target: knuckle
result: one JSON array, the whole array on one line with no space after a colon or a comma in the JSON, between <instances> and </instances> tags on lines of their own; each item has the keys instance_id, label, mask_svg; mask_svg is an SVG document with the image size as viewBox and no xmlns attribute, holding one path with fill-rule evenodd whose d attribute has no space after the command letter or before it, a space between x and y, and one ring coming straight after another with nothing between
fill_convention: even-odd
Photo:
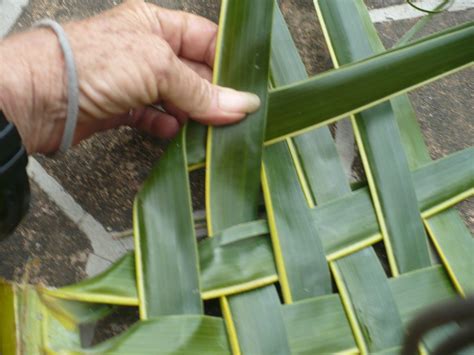
<instances>
[{"instance_id":1,"label":"knuckle","mask_svg":"<svg viewBox=\"0 0 474 355\"><path fill-rule=\"evenodd\" d=\"M197 113L203 113L207 111L211 105L212 99L216 94L212 84L205 80L203 80L196 76L198 81L199 81L198 86L198 90L196 90L195 102L194 102L196 109Z\"/></svg>"},{"instance_id":2,"label":"knuckle","mask_svg":"<svg viewBox=\"0 0 474 355\"><path fill-rule=\"evenodd\" d=\"M154 76L161 81L168 82L171 78L173 74L173 70L177 64L175 62L177 58L171 48L165 41L159 41L153 46L155 50L149 51L148 56L148 60L153 71Z\"/></svg>"},{"instance_id":3,"label":"knuckle","mask_svg":"<svg viewBox=\"0 0 474 355\"><path fill-rule=\"evenodd\" d=\"M169 80L172 80L175 73L177 69L177 58L170 46L166 43L163 47L163 49L160 54L160 58L158 59L160 63L159 68L159 73L161 77L165 82L169 82Z\"/></svg>"}]
</instances>

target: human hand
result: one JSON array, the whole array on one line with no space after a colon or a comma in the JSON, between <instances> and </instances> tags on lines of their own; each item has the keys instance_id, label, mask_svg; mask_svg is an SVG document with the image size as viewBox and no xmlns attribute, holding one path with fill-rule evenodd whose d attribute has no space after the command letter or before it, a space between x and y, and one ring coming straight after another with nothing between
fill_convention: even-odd
<instances>
[{"instance_id":1,"label":"human hand","mask_svg":"<svg viewBox=\"0 0 474 355\"><path fill-rule=\"evenodd\" d=\"M217 25L205 19L191 14L164 9L140 0L132 0L98 16L64 25L74 53L79 82L79 116L74 140L75 144L96 132L123 125L135 126L162 138L169 138L176 134L189 117L205 124L217 125L234 123L259 108L260 102L257 96L220 87L211 84L217 32ZM17 126L28 152L52 153L58 149L64 129L67 109L67 78L62 52L55 34L50 29L36 29L6 39L0 43L0 108ZM148 106L158 103L166 109L166 113Z\"/></svg>"}]
</instances>

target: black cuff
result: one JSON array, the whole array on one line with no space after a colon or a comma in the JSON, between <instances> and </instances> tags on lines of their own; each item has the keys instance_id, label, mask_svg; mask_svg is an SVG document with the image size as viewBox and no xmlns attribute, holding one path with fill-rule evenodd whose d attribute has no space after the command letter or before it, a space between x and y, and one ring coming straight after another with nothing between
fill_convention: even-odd
<instances>
[{"instance_id":1,"label":"black cuff","mask_svg":"<svg viewBox=\"0 0 474 355\"><path fill-rule=\"evenodd\" d=\"M30 191L26 168L28 161L26 150L22 145L20 136L14 125L8 122L0 110L0 241L14 230L28 210L30 198Z\"/></svg>"}]
</instances>

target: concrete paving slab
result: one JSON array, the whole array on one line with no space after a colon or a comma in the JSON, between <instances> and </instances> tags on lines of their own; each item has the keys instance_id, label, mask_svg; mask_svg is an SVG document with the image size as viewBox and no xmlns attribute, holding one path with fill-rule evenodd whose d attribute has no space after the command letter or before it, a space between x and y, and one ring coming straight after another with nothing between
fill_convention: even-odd
<instances>
[{"instance_id":1,"label":"concrete paving slab","mask_svg":"<svg viewBox=\"0 0 474 355\"><path fill-rule=\"evenodd\" d=\"M369 9L382 8L390 6L402 4L406 2L405 0L365 0L365 2L367 6Z\"/></svg>"},{"instance_id":2,"label":"concrete paving slab","mask_svg":"<svg viewBox=\"0 0 474 355\"><path fill-rule=\"evenodd\" d=\"M405 2L381 8L370 8L370 15L372 22L376 23L390 21L397 21L407 19L422 17L431 11L446 12L453 12L466 10L472 8L474 4L471 0L459 0L453 1L447 4L439 0L421 0L416 2L410 3ZM438 9L441 4L442 8Z\"/></svg>"},{"instance_id":3,"label":"concrete paving slab","mask_svg":"<svg viewBox=\"0 0 474 355\"><path fill-rule=\"evenodd\" d=\"M28 4L28 0L0 0L0 38L7 34L9 32L11 25L15 23L17 19L23 11L24 7Z\"/></svg>"}]
</instances>

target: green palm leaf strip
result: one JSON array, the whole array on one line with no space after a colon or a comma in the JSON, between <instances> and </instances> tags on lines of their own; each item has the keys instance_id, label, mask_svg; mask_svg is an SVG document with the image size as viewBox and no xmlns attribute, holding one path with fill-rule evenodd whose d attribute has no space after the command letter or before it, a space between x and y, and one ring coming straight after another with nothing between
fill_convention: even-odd
<instances>
[{"instance_id":1,"label":"green palm leaf strip","mask_svg":"<svg viewBox=\"0 0 474 355\"><path fill-rule=\"evenodd\" d=\"M265 149L264 158L264 171L262 180L269 223L274 248L274 252L285 303L289 303L310 297L325 295L332 291L331 281L323 245L317 231L312 224L311 212L299 183L296 169L292 168L293 162L287 142L281 142Z\"/></svg>"},{"instance_id":2,"label":"green palm leaf strip","mask_svg":"<svg viewBox=\"0 0 474 355\"><path fill-rule=\"evenodd\" d=\"M210 212L207 216L210 235L237 224L250 221L256 218L259 198L259 182L263 134L266 122L267 102L267 82L268 74L273 1L265 0L255 4L248 2L224 1L222 5L222 15L224 23L220 23L222 31L220 38L215 67L216 84L254 92L261 98L262 105L259 111L250 115L239 124L227 127L210 127L207 142L206 207ZM233 157L237 158L238 162L234 161Z\"/></svg>"},{"instance_id":3,"label":"green palm leaf strip","mask_svg":"<svg viewBox=\"0 0 474 355\"><path fill-rule=\"evenodd\" d=\"M58 289L46 289L45 292L55 297L85 302L110 304L128 306L139 306L137 287L137 282L135 260L133 253L128 253L112 265L109 269L98 275L75 284Z\"/></svg>"},{"instance_id":4,"label":"green palm leaf strip","mask_svg":"<svg viewBox=\"0 0 474 355\"><path fill-rule=\"evenodd\" d=\"M324 354L344 352L351 353L358 353L355 341L340 299L339 295L335 294L330 294L292 303L283 306L283 315L285 320L291 351L296 354Z\"/></svg>"},{"instance_id":5,"label":"green palm leaf strip","mask_svg":"<svg viewBox=\"0 0 474 355\"><path fill-rule=\"evenodd\" d=\"M68 325L57 318L51 308L52 298L44 303L43 291L26 285L22 291L12 290L15 286L3 282L0 287L3 296L9 294L2 306L8 306L8 300L19 305L24 304L22 294L27 294L34 302L29 304L27 317L19 317L23 310L15 307L9 308L12 318L21 319L24 332L20 333L14 331L8 334L16 346L23 343L32 353L77 353L106 354L127 353L142 354L157 353L164 354L168 353L193 354L197 353L224 354L229 353L223 320L212 317L191 315L183 316L165 316L139 322L124 333L92 348L81 349L78 327L82 322L97 319L102 313L104 308L79 307L73 304L65 307L75 323ZM350 328L338 294L317 297L283 306L282 313L289 340L292 353L330 353L346 351L357 352ZM389 280L389 286L393 293L404 324L408 323L416 313L425 307L455 297L455 291L444 269L439 265L409 273ZM10 344L0 343L5 354L15 354L4 351ZM448 333L454 329L443 329L443 333ZM40 319L43 327L37 327ZM20 339L20 334L27 338ZM2 317L2 325L6 324ZM3 312L8 308L2 307Z\"/></svg>"},{"instance_id":6,"label":"green palm leaf strip","mask_svg":"<svg viewBox=\"0 0 474 355\"><path fill-rule=\"evenodd\" d=\"M331 123L345 116L356 113L389 99L397 98L397 96L432 81L472 65L474 58L474 50L470 44L474 38L474 25L472 22L443 31L409 44L386 52L356 63L345 65L339 68L293 84L284 86L271 92L268 110L268 122L265 134L265 145L271 144L288 137L297 135L305 131ZM195 153L202 157L203 148L199 147L200 153ZM382 76L386 80L378 80ZM293 106L298 109L293 112Z\"/></svg>"},{"instance_id":7,"label":"green palm leaf strip","mask_svg":"<svg viewBox=\"0 0 474 355\"><path fill-rule=\"evenodd\" d=\"M270 144L291 135L295 135L310 128L327 124L345 116L364 110L383 101L471 65L474 58L474 50L470 44L474 38L474 23L470 23L442 32L399 48L394 49L360 62L346 65L338 69L324 73L308 80L277 89L270 94L267 128L265 136L266 143Z\"/></svg>"},{"instance_id":8,"label":"green palm leaf strip","mask_svg":"<svg viewBox=\"0 0 474 355\"><path fill-rule=\"evenodd\" d=\"M190 345L200 348L212 338L208 348L211 353L226 353L223 343L225 339L222 320L210 317L188 316L167 316L138 323L128 332L93 349L92 353L113 353L120 349L124 351L132 351L134 345L137 352L151 350L153 346L165 353L170 349L181 349L184 354L192 354L194 348ZM321 353L345 351L356 351L351 329L348 324L345 313L338 295L334 294L309 299L283 306L282 312L290 344L290 348L293 353ZM444 269L438 265L418 271L405 274L397 278L389 279L389 285L405 325L412 319L415 314L425 307L448 299L455 296L455 291ZM182 334L181 340L175 340L175 334ZM60 326L55 324L53 329L59 330ZM142 328L147 328L146 333L141 333ZM193 342L197 338L203 341ZM174 341L165 341L170 338ZM193 325L188 327L188 322Z\"/></svg>"},{"instance_id":9,"label":"green palm leaf strip","mask_svg":"<svg viewBox=\"0 0 474 355\"><path fill-rule=\"evenodd\" d=\"M474 242L470 232L457 212L453 209L441 213L437 215L432 214L428 214L424 220L425 226L443 262L459 293L463 295L474 291L474 281L471 276L474 266L474 262L470 256L474 251ZM407 95L401 95L391 99L391 104L396 117L406 155L411 169L415 169L428 163L431 159L424 141L416 119L415 113ZM422 21L426 21L434 15L429 14L419 21L416 26L423 26ZM465 195L465 197L472 196L472 188L471 193ZM443 1L439 6L445 6ZM474 186L473 182L470 186ZM471 174L474 175L474 170Z\"/></svg>"},{"instance_id":10,"label":"green palm leaf strip","mask_svg":"<svg viewBox=\"0 0 474 355\"><path fill-rule=\"evenodd\" d=\"M403 150L395 118L390 103L383 103L373 108L359 113L353 120L354 131L359 147L385 242L393 275L431 265L423 226L416 201L416 196L411 180L407 162ZM384 49L371 22L368 12L362 1L354 1L349 4L343 1L322 1L317 1L318 14L323 25L326 29L325 33L333 55L333 61L336 66L364 59L369 56L383 51ZM352 21L347 21L350 17Z\"/></svg>"},{"instance_id":11,"label":"green palm leaf strip","mask_svg":"<svg viewBox=\"0 0 474 355\"><path fill-rule=\"evenodd\" d=\"M405 327L413 318L413 316L429 306L446 301L457 296L450 280L445 270L442 266L439 265L408 273L397 278L391 279L390 284L392 292L396 295L395 299ZM428 351L434 350L433 348L439 344L439 339L448 338L457 330L459 330L459 325L452 323L447 325L439 327L431 332L424 338L423 342Z\"/></svg>"},{"instance_id":12,"label":"green palm leaf strip","mask_svg":"<svg viewBox=\"0 0 474 355\"><path fill-rule=\"evenodd\" d=\"M378 258L372 248L367 248L331 263L331 268L356 339L361 353L370 353L387 349L401 345L403 334L402 324L398 309L395 302L393 294L390 290L387 278Z\"/></svg>"},{"instance_id":13,"label":"green palm leaf strip","mask_svg":"<svg viewBox=\"0 0 474 355\"><path fill-rule=\"evenodd\" d=\"M0 353L6 355L24 353L39 353L41 350L42 340L41 327L38 326L38 319L41 319L41 303L35 291L21 285L14 285L0 279Z\"/></svg>"},{"instance_id":14,"label":"green palm leaf strip","mask_svg":"<svg viewBox=\"0 0 474 355\"><path fill-rule=\"evenodd\" d=\"M32 309L37 313L30 315L31 319L28 323L31 328L39 331L41 335L41 342L39 346L40 351L24 352L30 354L43 353L47 351L54 353L61 353L67 349L80 351L85 336L81 330L81 326L91 327L99 320L111 313L114 308L108 305L100 304L93 304L61 299L45 294L41 288L36 288L28 286L24 290L37 298L37 307ZM31 310L29 306L25 311L19 310L20 315L25 312L30 314ZM26 334L30 334L30 330L23 329ZM25 344L29 344L28 340Z\"/></svg>"},{"instance_id":15,"label":"green palm leaf strip","mask_svg":"<svg viewBox=\"0 0 474 355\"><path fill-rule=\"evenodd\" d=\"M424 220L425 225L458 290L462 294L474 290L474 280L469 276L472 272L473 263L468 254L474 252L474 243L468 230L458 215L455 211L447 211L441 216L435 216ZM390 100L396 119L409 165L413 169L425 164L431 160L426 147L423 142L423 138L418 126L414 111L407 96L401 95ZM345 19L353 18L353 13L360 13L363 23L358 30L353 28L350 32L351 36L359 36L351 41L351 47L355 43L364 45L368 53L370 46L374 52L383 51L383 46L378 38L365 9L360 3L355 3L357 8L351 13L351 7L336 1L334 2L324 2L325 6L334 8L339 7L340 12ZM365 55L361 52L355 54L355 48L351 54L355 57L350 58L350 53L341 48L340 52L346 55L345 60L359 59ZM458 49L467 54L471 57L471 64L473 55L471 46ZM466 191L464 198L473 194L472 188L473 184L471 181L471 189ZM443 32L447 34L457 32L458 28L453 28ZM332 27L343 28L344 24L339 22ZM433 215L437 212L430 213L427 211L423 214L427 217ZM406 188L409 179L405 179L403 188ZM389 167L382 167L382 172L388 171ZM383 146L390 145L385 141L379 144ZM463 26L472 28L472 23ZM391 180L382 178L383 183ZM348 21L342 21L347 26ZM364 35L369 40L363 40ZM396 133L389 137L396 137ZM397 175L401 170L397 168ZM393 189L389 185L386 189ZM401 151L398 147L396 153ZM384 157L380 159L387 161ZM387 198L390 204L390 197ZM378 184L379 189L382 184Z\"/></svg>"},{"instance_id":16,"label":"green palm leaf strip","mask_svg":"<svg viewBox=\"0 0 474 355\"><path fill-rule=\"evenodd\" d=\"M230 228L199 244L202 298L208 299L235 293L261 285L272 283L277 280L271 245L269 239L264 236L269 232L268 225L258 220ZM368 188L362 188L352 193L311 209L312 222L322 242L327 260L333 261L380 241L381 235ZM412 174L420 210L425 218L441 212L440 216L443 210L473 194L474 177L471 167L464 162L474 159L474 148L469 148L415 170ZM134 258L132 254L127 254L109 270L91 279L83 281L75 285L45 291L56 297L95 303L108 303L122 305L138 305L135 276ZM239 270L226 278L227 273L220 270ZM465 252L470 253L469 247Z\"/></svg>"},{"instance_id":17,"label":"green palm leaf strip","mask_svg":"<svg viewBox=\"0 0 474 355\"><path fill-rule=\"evenodd\" d=\"M349 196L339 199L315 208L312 212L315 227L320 230L319 234L322 240L328 259L334 260L382 240L375 212L368 189L363 187ZM470 167L464 163L474 158L474 149L470 148L416 170L412 175L418 199L418 204L424 218L428 218L472 195L474 180ZM436 196L450 190L452 194L446 200L447 204Z\"/></svg>"},{"instance_id":18,"label":"green palm leaf strip","mask_svg":"<svg viewBox=\"0 0 474 355\"><path fill-rule=\"evenodd\" d=\"M126 304L132 300L138 298L133 304L139 304L141 321L121 335L87 350L86 353L149 353L152 349L161 353L172 353L178 350L185 354L191 354L196 349L200 349L204 352L217 354L229 352L222 319L202 316L202 305L199 282L199 269L197 255L197 248L191 207L184 139L186 130L184 129L170 145L166 153L137 196L134 207L134 221L136 246L135 255L135 268L133 268L133 260L126 256L109 270L98 277L105 281L112 281L113 285L84 281L84 288L89 290L110 290L114 293L112 298L108 299L102 295L96 295L90 299ZM65 307L55 306L59 301L53 297L54 293L48 292L42 297L47 303L52 315L46 323L50 334L67 331L59 326L58 319L67 316L64 312ZM64 344L48 338L44 342L46 347L55 351L79 349L81 344L72 343ZM132 286L134 282L120 282L120 275L136 276L136 288ZM209 337L217 341L212 343L208 342Z\"/></svg>"},{"instance_id":19,"label":"green palm leaf strip","mask_svg":"<svg viewBox=\"0 0 474 355\"><path fill-rule=\"evenodd\" d=\"M474 291L474 280L472 277L472 271L474 267L474 261L470 256L474 251L474 241L470 232L456 210L452 209L437 214L433 213L427 215L424 219L425 226L456 288L461 295L465 295ZM402 139L405 150L411 169L417 168L431 162L430 156L417 122L414 110L409 100L407 95L401 95L392 99L391 102L401 134ZM471 181L471 190L463 195L466 198L473 195L474 182ZM474 167L470 175L474 176ZM471 158L467 158L464 163L468 162ZM424 18L432 15L430 14Z\"/></svg>"},{"instance_id":20,"label":"green palm leaf strip","mask_svg":"<svg viewBox=\"0 0 474 355\"><path fill-rule=\"evenodd\" d=\"M470 232L456 210L454 209L449 209L424 220L426 227L446 269L458 292L464 296L470 293L474 292L474 278L472 277L474 268L474 259L472 256L474 252L474 240ZM471 179L471 191L470 196L474 195L473 189L474 183ZM473 157L463 162L472 161ZM471 176L474 176L474 174L471 170Z\"/></svg>"},{"instance_id":21,"label":"green palm leaf strip","mask_svg":"<svg viewBox=\"0 0 474 355\"><path fill-rule=\"evenodd\" d=\"M283 151L275 151L272 159L265 159L264 191L266 185L272 191L267 195L270 227L275 224L280 241L286 244L283 250L292 264L286 263L286 274L290 270L299 279L307 280L309 285L325 285L319 280L314 280L315 275L325 275L322 271L327 270L325 254L323 254L324 266L311 270L302 260L319 260L318 256L324 252L319 246L315 248L309 243L297 238L302 230L302 226L309 225L309 229L301 234L318 240L318 229L309 223L305 224L300 219L308 213L307 207L301 211L297 208L304 203L303 193L297 193L301 186L309 185L313 194L307 203L312 206L312 198L322 204L344 196L351 196L351 191L333 141L327 128L323 127L294 138L298 153L293 155L293 165L290 154L285 154L285 143L278 143L267 148L264 156L282 146ZM355 253L331 264L342 298L345 303L359 348L364 349L368 348L372 351L389 348L399 345L402 332L400 318L383 270L372 248ZM274 55L272 63L278 63L277 68L272 67L272 73L283 67L304 68L293 45L293 55ZM311 288L302 283L301 293L292 292L301 298L310 296ZM327 287L325 294L331 293L330 282L326 281ZM383 313L370 311L372 307L383 309ZM291 166L303 166L303 174ZM288 30L281 32L287 34L287 41L292 43ZM293 199L298 196L301 202L297 204ZM381 327L385 324L391 324L391 328ZM279 210L286 207L286 215ZM274 214L273 210L280 211L280 215ZM285 232L286 238L282 238L282 231ZM287 141L291 151L291 140ZM371 277L360 277L369 273ZM285 53L292 53L289 47ZM284 76L273 74L274 78ZM324 174L332 179L322 178ZM286 290L282 281L282 291ZM274 36L279 30L274 29ZM295 74L294 81L299 78ZM284 230L287 225L291 227Z\"/></svg>"},{"instance_id":22,"label":"green palm leaf strip","mask_svg":"<svg viewBox=\"0 0 474 355\"><path fill-rule=\"evenodd\" d=\"M90 314L91 310L75 306L76 321L72 326L61 321L50 309L52 303L57 301L51 300L42 307L42 316L44 331L48 336L43 339L43 349L48 353L91 354L148 354L152 353L167 354L195 354L195 352L214 354L230 354L223 320L219 318L196 315L178 315L157 317L136 323L123 333L93 347L83 348L81 344L79 325L89 323L92 316L97 316L97 312ZM40 299L44 298L39 290ZM90 319L80 320L85 316ZM31 288L32 293L37 291Z\"/></svg>"},{"instance_id":23,"label":"green palm leaf strip","mask_svg":"<svg viewBox=\"0 0 474 355\"><path fill-rule=\"evenodd\" d=\"M16 291L14 286L1 279L0 280L0 299L2 303L2 307L0 307L0 353L5 354L13 354L17 353L17 341L16 337L18 324L15 312L15 297L16 299L15 291Z\"/></svg>"},{"instance_id":24,"label":"green palm leaf strip","mask_svg":"<svg viewBox=\"0 0 474 355\"><path fill-rule=\"evenodd\" d=\"M301 175L301 169L294 144L290 138L285 141L265 148L262 182L277 267L285 303L289 303L310 297L328 294L332 289L328 266L321 241L312 225L309 207L313 205L307 185L301 188L297 178ZM271 64L273 85L277 86L308 78L306 72L279 8L275 8L272 43L272 51ZM324 127L318 130L310 132L300 138L300 142L316 142L320 146L328 145L332 140L328 128ZM328 165L328 174L332 172L333 165Z\"/></svg>"},{"instance_id":25,"label":"green palm leaf strip","mask_svg":"<svg viewBox=\"0 0 474 355\"><path fill-rule=\"evenodd\" d=\"M183 130L168 148L165 154L144 185L136 198L134 208L134 218L137 282L140 305L140 314L142 319L166 315L187 314L202 314L202 302L200 297L199 272L197 253L197 242L195 237L185 152L185 130Z\"/></svg>"},{"instance_id":26,"label":"green palm leaf strip","mask_svg":"<svg viewBox=\"0 0 474 355\"><path fill-rule=\"evenodd\" d=\"M209 128L208 133L206 165L206 201L209 236L235 225L252 221L258 218L258 206L260 198L260 186L259 182L263 141L266 122L271 30L274 0L250 1L229 0L222 3L221 18L221 32L219 37L215 70L215 83L237 89L256 93L261 99L262 105L259 111L248 116L246 120L236 125L223 128ZM233 352L258 354L277 353L289 353L279 300L274 286L268 286L239 295L221 298L221 305L224 315Z\"/></svg>"},{"instance_id":27,"label":"green palm leaf strip","mask_svg":"<svg viewBox=\"0 0 474 355\"><path fill-rule=\"evenodd\" d=\"M181 354L185 355L202 354L230 354L227 341L224 324L222 319L206 316L186 315L184 316L166 316L142 321L132 326L127 332L87 350L80 350L84 354L137 354L141 355L156 354Z\"/></svg>"},{"instance_id":28,"label":"green palm leaf strip","mask_svg":"<svg viewBox=\"0 0 474 355\"><path fill-rule=\"evenodd\" d=\"M391 243L395 238L395 254L400 264L400 255L403 272L418 267L429 265L429 259L424 237L424 229L420 219L414 189L409 185L411 181L391 106L385 103L361 113L352 121L369 180L383 234L387 233L384 217L380 210L380 204L387 217L389 230L393 239L385 241L390 257ZM378 264L375 254L365 262L355 263L354 258L368 251L361 251L332 264L333 272L343 298L346 302L349 316L355 315L363 327L353 327L357 339L364 338L367 348L362 347L363 352L370 351L379 351L399 345L402 337L401 320L394 300L386 285L381 279L384 275L380 267L378 283L375 275L370 269L377 270L377 265L370 266L370 260ZM349 4L338 1L326 1L322 0L315 3L329 43L335 64L363 59L374 51L378 52L383 51L383 47L371 22L364 4L358 1ZM418 250L411 249L417 246L412 237L419 234ZM398 265L392 260L392 271L398 274ZM360 19L354 20L354 14L359 14ZM406 230L405 225L410 226L412 230ZM408 264L415 261L414 265Z\"/></svg>"},{"instance_id":29,"label":"green palm leaf strip","mask_svg":"<svg viewBox=\"0 0 474 355\"><path fill-rule=\"evenodd\" d=\"M15 285L0 280L0 294L2 301L0 324L0 352L5 355L16 354L41 354L49 351L54 353L61 352L67 349L80 349L81 343L80 325L89 325L109 314L113 308L107 305L86 303L60 299L45 294L43 289L27 285Z\"/></svg>"},{"instance_id":30,"label":"green palm leaf strip","mask_svg":"<svg viewBox=\"0 0 474 355\"><path fill-rule=\"evenodd\" d=\"M200 243L199 248L200 263L201 267L202 295L204 300L247 291L276 282L278 278L276 274L271 244L268 235L269 231L265 220L259 220L231 227Z\"/></svg>"}]
</instances>

